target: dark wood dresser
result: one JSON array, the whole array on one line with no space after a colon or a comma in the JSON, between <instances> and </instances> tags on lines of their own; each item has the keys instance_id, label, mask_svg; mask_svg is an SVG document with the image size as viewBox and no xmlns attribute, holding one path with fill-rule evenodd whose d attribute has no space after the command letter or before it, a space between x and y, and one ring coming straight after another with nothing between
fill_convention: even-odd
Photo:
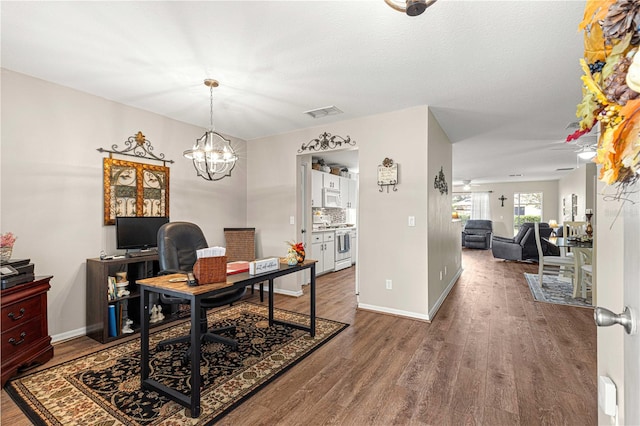
<instances>
[{"instance_id":1,"label":"dark wood dresser","mask_svg":"<svg viewBox=\"0 0 640 426\"><path fill-rule=\"evenodd\" d=\"M1 291L1 335L2 339L1 348L1 385L4 386L8 379L17 373L20 368L47 362L53 357L53 349L48 331L47 306L47 294L52 276L37 277L33 282L21 284Z\"/></svg>"}]
</instances>

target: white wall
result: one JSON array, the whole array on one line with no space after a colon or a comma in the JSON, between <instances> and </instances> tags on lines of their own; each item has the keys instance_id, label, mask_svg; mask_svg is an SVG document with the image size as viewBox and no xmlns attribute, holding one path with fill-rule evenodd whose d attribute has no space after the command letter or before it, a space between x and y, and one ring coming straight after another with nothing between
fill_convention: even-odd
<instances>
[{"instance_id":1,"label":"white wall","mask_svg":"<svg viewBox=\"0 0 640 426\"><path fill-rule=\"evenodd\" d=\"M428 172L427 176L428 210L426 219L428 227L427 233L428 249L427 255L428 265L428 309L431 317L439 306L461 272L461 251L460 236L461 228L459 222L452 222L451 217L452 193L452 144L430 110L428 116ZM435 178L442 168L449 187L448 193L442 194L433 186Z\"/></svg>"},{"instance_id":2,"label":"white wall","mask_svg":"<svg viewBox=\"0 0 640 426\"><path fill-rule=\"evenodd\" d=\"M103 197L102 158L106 155L95 151L100 147L109 149L115 143L121 150L127 138L141 130L159 153L177 162L170 166L170 220L185 220L200 224L211 246L224 244L223 228L246 226L246 145L244 141L233 139L241 158L231 177L218 182L207 182L196 176L191 163L182 157L182 152L204 133L203 129L20 74L2 69L2 95L0 231L15 233L18 237L13 254L13 258L31 258L37 275L54 275L48 297L49 332L56 338L83 334L85 319L86 258L98 257L101 250L115 253L115 230L113 226L103 226ZM119 157L126 160L137 161L131 157Z\"/></svg>"},{"instance_id":3,"label":"white wall","mask_svg":"<svg viewBox=\"0 0 640 426\"><path fill-rule=\"evenodd\" d=\"M428 222L441 216L450 224L450 202L433 203L433 210L428 210L427 196L432 193L434 173L428 169L427 136L427 107L423 106L400 111L320 126L280 135L253 140L247 143L248 155L248 226L255 226L260 235L260 249L264 255L283 255L286 251L284 241L298 237L298 226L289 225L289 217L298 211L296 204L296 156L301 145L325 132L350 138L357 143L359 159L359 173L358 268L360 288L359 306L371 309L421 318L427 318L430 296L426 285L432 286L426 271L432 266L427 257ZM399 183L396 191L380 192L377 183L377 168L387 156L399 165ZM446 233L441 241L443 249L437 262L456 258L460 246L446 240ZM438 159L438 169L443 164L450 177L451 157L449 146ZM292 293L299 291L298 283L291 279L276 283L279 288ZM408 216L416 216L416 227L407 227ZM434 134L439 134L439 144L445 144L444 132L436 129ZM385 279L392 279L393 290L385 290ZM460 236L452 232L451 239L458 242ZM439 269L444 266L432 265Z\"/></svg>"},{"instance_id":4,"label":"white wall","mask_svg":"<svg viewBox=\"0 0 640 426\"><path fill-rule=\"evenodd\" d=\"M559 198L558 223L572 220L571 216L572 194L577 194L577 214L574 219L576 221L586 221L584 214L586 208L595 209L595 203L594 186L596 171L596 165L593 163L587 163L569 173L559 180L559 184L558 188L559 194ZM563 216L563 198L565 201L565 213Z\"/></svg>"},{"instance_id":5,"label":"white wall","mask_svg":"<svg viewBox=\"0 0 640 426\"><path fill-rule=\"evenodd\" d=\"M490 195L491 220L493 221L493 229L494 235L509 237L514 235L513 227L514 219L514 193L526 193L543 192L543 198L542 221L547 222L552 219L558 220L558 181L538 181L499 183L477 185L473 185L470 191L493 191ZM456 186L453 191L460 192L465 192L461 186ZM499 199L503 195L505 195L504 207Z\"/></svg>"}]
</instances>

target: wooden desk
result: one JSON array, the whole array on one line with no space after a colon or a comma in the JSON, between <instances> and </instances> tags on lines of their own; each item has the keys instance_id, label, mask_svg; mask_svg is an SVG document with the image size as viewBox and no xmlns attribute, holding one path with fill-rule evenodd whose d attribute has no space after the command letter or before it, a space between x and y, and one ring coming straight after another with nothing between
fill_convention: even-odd
<instances>
[{"instance_id":1,"label":"wooden desk","mask_svg":"<svg viewBox=\"0 0 640 426\"><path fill-rule=\"evenodd\" d=\"M570 248L574 254L574 270L575 280L573 288L573 298L578 297L578 292L582 285L582 268L583 264L582 255L583 254L590 259L592 258L593 245L593 241L576 241L565 238L559 238L551 237L546 240L552 244L562 248ZM595 304L595 277L592 277L592 304ZM586 290L583 289L581 297L586 298Z\"/></svg>"},{"instance_id":2,"label":"wooden desk","mask_svg":"<svg viewBox=\"0 0 640 426\"><path fill-rule=\"evenodd\" d=\"M201 380L199 367L201 354L200 347L201 330L199 326L201 301L205 298L234 289L252 285L268 280L269 290L268 300L269 318L269 325L282 324L308 331L312 337L315 336L315 318L316 314L315 299L315 260L308 259L301 264L290 266L284 263L279 263L279 269L258 275L250 275L246 272L233 275L228 275L225 283L208 284L191 287L184 282L169 282L170 278L185 277L181 273L144 279L135 281L139 286L141 294L140 302L141 320L141 385L143 389L157 391L171 399L190 409L192 418L197 418L200 413ZM161 383L149 378L149 359L150 293L161 293L186 299L190 301L191 335L191 385L191 396L185 395ZM303 325L275 320L273 316L274 282L275 278L304 270L310 268L310 323L309 327Z\"/></svg>"}]
</instances>

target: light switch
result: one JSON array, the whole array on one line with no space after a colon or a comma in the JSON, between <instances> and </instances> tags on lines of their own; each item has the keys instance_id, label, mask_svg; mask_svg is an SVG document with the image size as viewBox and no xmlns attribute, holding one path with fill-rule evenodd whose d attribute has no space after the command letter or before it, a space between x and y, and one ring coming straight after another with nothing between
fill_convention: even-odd
<instances>
[{"instance_id":1,"label":"light switch","mask_svg":"<svg viewBox=\"0 0 640 426\"><path fill-rule=\"evenodd\" d=\"M598 404L600 408L606 415L611 416L616 415L616 386L610 378L606 376L599 376L598 389Z\"/></svg>"},{"instance_id":2,"label":"light switch","mask_svg":"<svg viewBox=\"0 0 640 426\"><path fill-rule=\"evenodd\" d=\"M409 216L408 219L408 226L411 227L415 227L415 216Z\"/></svg>"}]
</instances>

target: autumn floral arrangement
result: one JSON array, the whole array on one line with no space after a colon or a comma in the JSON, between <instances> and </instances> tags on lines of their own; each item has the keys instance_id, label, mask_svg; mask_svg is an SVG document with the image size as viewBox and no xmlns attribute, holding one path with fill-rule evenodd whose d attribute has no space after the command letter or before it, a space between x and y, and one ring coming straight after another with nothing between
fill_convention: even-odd
<instances>
[{"instance_id":1,"label":"autumn floral arrangement","mask_svg":"<svg viewBox=\"0 0 640 426\"><path fill-rule=\"evenodd\" d=\"M598 122L600 129L597 154L593 161L601 165L599 179L609 185L618 185L620 194L625 192L627 187L640 180L640 57L637 53L640 42L640 0L588 0L585 7L584 18L578 28L584 31L584 58L580 60L584 74L581 78L583 82L583 98L577 109L576 115L580 118L580 129L567 137L567 142L589 132Z\"/></svg>"},{"instance_id":2,"label":"autumn floral arrangement","mask_svg":"<svg viewBox=\"0 0 640 426\"><path fill-rule=\"evenodd\" d=\"M287 242L288 248L288 252L286 258L288 265L294 265L298 263L302 263L305 259L305 255L304 244L301 242L297 243L291 242Z\"/></svg>"}]
</instances>

